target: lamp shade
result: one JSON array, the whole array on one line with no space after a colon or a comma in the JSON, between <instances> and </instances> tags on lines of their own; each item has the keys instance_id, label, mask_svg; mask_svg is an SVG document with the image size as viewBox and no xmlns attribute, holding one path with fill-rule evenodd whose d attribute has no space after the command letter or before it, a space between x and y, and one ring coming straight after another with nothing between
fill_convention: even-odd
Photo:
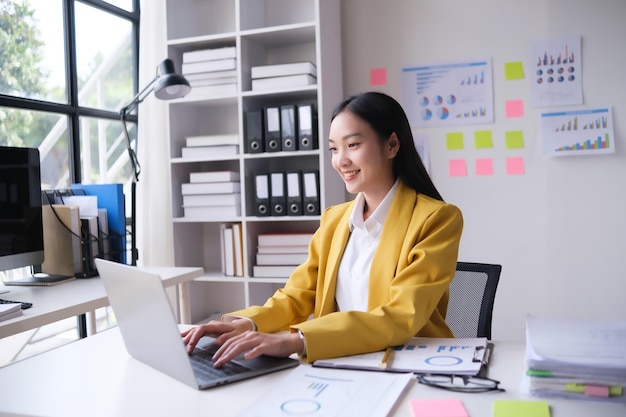
<instances>
[{"instance_id":1,"label":"lamp shade","mask_svg":"<svg viewBox=\"0 0 626 417\"><path fill-rule=\"evenodd\" d=\"M179 98L186 96L190 92L191 88L189 83L183 76L176 73L173 62L169 59L165 59L159 66L159 77L156 81L153 89L156 97L163 100L167 100Z\"/></svg>"}]
</instances>

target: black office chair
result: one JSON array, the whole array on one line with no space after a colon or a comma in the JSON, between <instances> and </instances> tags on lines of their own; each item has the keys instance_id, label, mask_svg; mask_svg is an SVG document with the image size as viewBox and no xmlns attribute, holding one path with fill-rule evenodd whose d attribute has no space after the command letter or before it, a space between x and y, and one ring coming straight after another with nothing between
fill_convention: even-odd
<instances>
[{"instance_id":1,"label":"black office chair","mask_svg":"<svg viewBox=\"0 0 626 417\"><path fill-rule=\"evenodd\" d=\"M491 340L492 312L498 283L501 271L501 265L463 262L458 262L455 275L450 285L450 297L446 317L446 321L456 337L485 337Z\"/></svg>"}]
</instances>

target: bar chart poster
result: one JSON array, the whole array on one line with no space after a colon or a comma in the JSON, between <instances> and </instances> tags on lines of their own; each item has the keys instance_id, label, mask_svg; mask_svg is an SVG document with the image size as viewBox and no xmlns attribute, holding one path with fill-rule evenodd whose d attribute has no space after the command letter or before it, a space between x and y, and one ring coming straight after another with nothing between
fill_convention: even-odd
<instances>
[{"instance_id":1,"label":"bar chart poster","mask_svg":"<svg viewBox=\"0 0 626 417\"><path fill-rule=\"evenodd\" d=\"M608 108L541 113L540 128L543 154L553 156L565 156L614 153L614 138L612 126L612 110Z\"/></svg>"},{"instance_id":2,"label":"bar chart poster","mask_svg":"<svg viewBox=\"0 0 626 417\"><path fill-rule=\"evenodd\" d=\"M492 67L490 59L472 61L425 65L402 68L402 86L404 105L411 126L419 128L424 127L450 126L493 123L494 117Z\"/></svg>"},{"instance_id":3,"label":"bar chart poster","mask_svg":"<svg viewBox=\"0 0 626 417\"><path fill-rule=\"evenodd\" d=\"M568 105L578 105L583 104L582 86L581 45L581 36L572 36L557 39L532 41L530 48L530 67L534 72L534 76L529 77L532 82L532 102L535 107L542 107Z\"/></svg>"}]
</instances>

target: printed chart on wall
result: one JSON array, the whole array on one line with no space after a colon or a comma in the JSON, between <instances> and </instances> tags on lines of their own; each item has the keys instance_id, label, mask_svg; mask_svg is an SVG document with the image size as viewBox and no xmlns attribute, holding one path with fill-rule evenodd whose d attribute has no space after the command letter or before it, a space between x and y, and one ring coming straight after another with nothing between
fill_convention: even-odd
<instances>
[{"instance_id":1,"label":"printed chart on wall","mask_svg":"<svg viewBox=\"0 0 626 417\"><path fill-rule=\"evenodd\" d=\"M413 127L428 127L494 123L492 68L490 58L472 61L424 65L402 68L402 86L404 105L410 122Z\"/></svg>"},{"instance_id":2,"label":"printed chart on wall","mask_svg":"<svg viewBox=\"0 0 626 417\"><path fill-rule=\"evenodd\" d=\"M534 77L530 77L532 81L532 95L533 105L537 107L547 106L583 104L582 87L581 50L581 37L573 36L559 39L532 41L530 49L530 66L535 72Z\"/></svg>"},{"instance_id":3,"label":"printed chart on wall","mask_svg":"<svg viewBox=\"0 0 626 417\"><path fill-rule=\"evenodd\" d=\"M561 156L580 155L614 153L614 139L612 125L612 113L610 107L579 110L541 113L540 126L542 148L544 155Z\"/></svg>"}]
</instances>

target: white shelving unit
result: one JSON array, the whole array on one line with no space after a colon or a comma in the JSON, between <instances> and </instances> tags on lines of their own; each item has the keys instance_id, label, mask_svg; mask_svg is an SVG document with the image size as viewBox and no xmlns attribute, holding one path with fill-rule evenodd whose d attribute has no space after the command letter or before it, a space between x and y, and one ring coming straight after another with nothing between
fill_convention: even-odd
<instances>
[{"instance_id":1,"label":"white shelving unit","mask_svg":"<svg viewBox=\"0 0 626 417\"><path fill-rule=\"evenodd\" d=\"M256 253L257 237L260 233L313 232L319 224L319 216L255 217L254 212L254 177L256 173L295 170L319 170L321 209L346 200L343 184L330 165L330 156L325 146L332 110L343 98L341 58L340 5L338 0L166 0L167 16L168 55L180 71L184 52L235 45L237 51L238 85L236 94L206 97L191 92L186 98L169 102L170 169L175 262L177 266L201 266L206 274L192 283L190 298L192 322L202 321L216 312L225 312L261 303L285 282L286 278L253 278L252 273ZM285 152L245 153L244 132L244 114L249 110L257 110L263 107L314 102L317 108L319 149ZM183 216L181 184L189 182L189 172L231 170L241 172L242 216L226 216L222 218L187 218ZM251 66L291 63L311 61L317 66L317 85L259 92L251 90ZM231 157L194 160L180 158L186 136L228 134L238 133L240 153ZM243 233L244 277L225 276L222 272L220 229L223 224L241 223Z\"/></svg>"}]
</instances>

